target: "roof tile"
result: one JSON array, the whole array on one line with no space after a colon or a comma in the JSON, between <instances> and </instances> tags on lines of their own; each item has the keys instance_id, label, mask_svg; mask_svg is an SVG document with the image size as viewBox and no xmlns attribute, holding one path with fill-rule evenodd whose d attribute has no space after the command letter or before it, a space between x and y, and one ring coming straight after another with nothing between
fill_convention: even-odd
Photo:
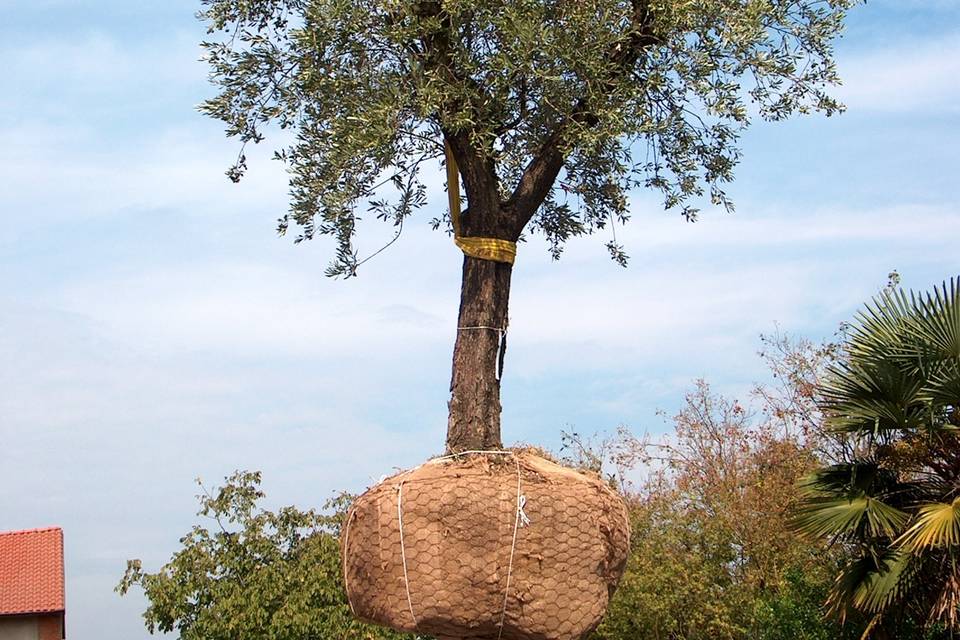
<instances>
[{"instance_id":1,"label":"roof tile","mask_svg":"<svg viewBox=\"0 0 960 640\"><path fill-rule=\"evenodd\" d=\"M63 533L59 527L18 531L0 532L0 615L20 614L64 611Z\"/></svg>"}]
</instances>

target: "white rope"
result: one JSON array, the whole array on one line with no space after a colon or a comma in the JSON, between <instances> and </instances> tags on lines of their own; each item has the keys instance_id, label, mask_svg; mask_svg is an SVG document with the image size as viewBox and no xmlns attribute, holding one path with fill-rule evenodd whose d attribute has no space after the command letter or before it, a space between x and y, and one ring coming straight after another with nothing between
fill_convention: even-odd
<instances>
[{"instance_id":1,"label":"white rope","mask_svg":"<svg viewBox=\"0 0 960 640\"><path fill-rule=\"evenodd\" d=\"M457 331L474 330L487 330L497 332L499 339L497 347L497 352L495 356L495 376L497 380L501 380L503 367L503 354L505 349L507 330L507 326L498 327L487 325L479 325L475 326L458 326Z\"/></svg>"},{"instance_id":2,"label":"white rope","mask_svg":"<svg viewBox=\"0 0 960 640\"><path fill-rule=\"evenodd\" d=\"M528 516L524 513L524 508L526 504L526 496L521 495L519 499L518 513L520 520L520 527L530 526L531 522Z\"/></svg>"},{"instance_id":3,"label":"white rope","mask_svg":"<svg viewBox=\"0 0 960 640\"><path fill-rule=\"evenodd\" d=\"M507 326L498 327L487 325L479 325L475 326L458 326L457 331L474 330L487 330L497 332L499 337L495 359L495 376L497 380L501 380L503 368L503 355L506 343Z\"/></svg>"},{"instance_id":4,"label":"white rope","mask_svg":"<svg viewBox=\"0 0 960 640\"><path fill-rule=\"evenodd\" d=\"M472 454L495 455L509 455L514 456L517 469L517 497L515 519L504 598L499 624L498 640L502 637L503 628L509 596L513 565L519 528L530 525L531 521L524 511L527 497L522 494L522 479L520 463L515 451L503 450L468 450L434 458L406 472L410 473L429 463L453 459ZM418 625L412 602L403 535L402 504L402 488L405 481L401 480L397 488L397 504L401 554L405 587L409 610L414 623L415 629Z\"/></svg>"},{"instance_id":5,"label":"white rope","mask_svg":"<svg viewBox=\"0 0 960 640\"><path fill-rule=\"evenodd\" d=\"M350 525L354 515L352 512L348 514L344 536L344 548L342 562L344 581L344 588L352 614L356 615L355 609L350 596L348 571L347 570L347 559L349 551L349 535Z\"/></svg>"},{"instance_id":6,"label":"white rope","mask_svg":"<svg viewBox=\"0 0 960 640\"><path fill-rule=\"evenodd\" d=\"M394 475L394 480L403 475L410 474L428 464L458 458L466 455L475 454L502 455L514 455L514 452L502 450L469 450L432 458L423 463ZM382 482L387 478L383 478L380 482Z\"/></svg>"},{"instance_id":7,"label":"white rope","mask_svg":"<svg viewBox=\"0 0 960 640\"><path fill-rule=\"evenodd\" d=\"M514 455L514 452L501 450L468 450L442 456L438 456L398 474L394 477L396 478L402 475L410 474L428 464L454 459L467 455L474 454L501 455Z\"/></svg>"},{"instance_id":8,"label":"white rope","mask_svg":"<svg viewBox=\"0 0 960 640\"><path fill-rule=\"evenodd\" d=\"M526 525L530 522L523 510L526 500L521 491L521 472L519 459L515 458L517 469L517 505L515 517L515 523L509 561L507 578L502 610L499 623L498 640L500 639L502 635L508 601L514 556L516 547L517 535L522 520Z\"/></svg>"},{"instance_id":9,"label":"white rope","mask_svg":"<svg viewBox=\"0 0 960 640\"><path fill-rule=\"evenodd\" d=\"M403 536L402 507L402 492L403 480L398 486L398 496L397 500L398 512L398 520L400 539L401 552L405 585L409 609L412 617L415 630L418 624L413 608L409 583Z\"/></svg>"},{"instance_id":10,"label":"white rope","mask_svg":"<svg viewBox=\"0 0 960 640\"><path fill-rule=\"evenodd\" d=\"M501 455L515 455L515 452L507 450L468 450L434 458L427 462L440 461L460 457L465 455L476 454Z\"/></svg>"}]
</instances>

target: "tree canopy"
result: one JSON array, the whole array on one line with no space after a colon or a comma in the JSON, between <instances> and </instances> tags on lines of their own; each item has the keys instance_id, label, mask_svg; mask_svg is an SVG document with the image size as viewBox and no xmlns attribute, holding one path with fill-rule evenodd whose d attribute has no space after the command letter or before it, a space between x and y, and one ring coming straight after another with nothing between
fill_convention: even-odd
<instances>
[{"instance_id":1,"label":"tree canopy","mask_svg":"<svg viewBox=\"0 0 960 640\"><path fill-rule=\"evenodd\" d=\"M821 111L829 115L842 108L825 90L838 81L831 49L851 0L205 0L201 15L211 36L204 46L218 94L203 104L202 111L227 123L227 133L246 143L263 141L271 124L294 133L274 153L290 170L291 207L278 223L282 233L295 225L298 241L321 234L335 237L339 248L328 274L353 275L361 258L354 239L362 208L401 231L405 219L426 201L423 166L441 158L448 142L459 165L470 214L464 216L464 234L517 240L527 228L545 235L556 258L569 237L588 234L628 219L627 194L638 186L661 191L665 207L694 220L704 196L717 205L733 207L723 189L739 159L738 138L753 116L776 121L798 112ZM243 150L229 176L238 181L247 166ZM614 258L625 263L623 249L612 238L607 244ZM447 227L446 217L434 218L433 227Z\"/></svg>"}]
</instances>

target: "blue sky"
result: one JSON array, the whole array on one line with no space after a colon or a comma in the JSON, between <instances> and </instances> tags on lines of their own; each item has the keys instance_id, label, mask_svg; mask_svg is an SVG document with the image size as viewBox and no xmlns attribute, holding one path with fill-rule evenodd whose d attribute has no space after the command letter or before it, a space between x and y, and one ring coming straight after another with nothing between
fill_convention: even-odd
<instances>
[{"instance_id":1,"label":"blue sky","mask_svg":"<svg viewBox=\"0 0 960 640\"><path fill-rule=\"evenodd\" d=\"M139 617L145 603L137 594L122 600L112 592L128 557L141 557L151 570L164 562L195 518L195 477L214 483L236 468L262 469L271 504L319 505L337 489L359 489L393 468L415 464L442 449L460 260L457 249L425 223L444 206L440 190L400 242L346 283L322 277L331 246L322 241L296 246L274 234L275 221L287 205L285 175L265 150L251 154L249 178L234 186L222 175L238 148L193 107L211 93L196 43L204 36L192 2L0 0L0 55L6 74L0 109L0 530L59 524L66 529L68 636L123 640L147 637ZM607 260L601 237L574 241L558 264L535 242L522 246L515 274L504 396L504 440L555 445L568 424L586 433L627 424L639 431L664 429L656 410L674 411L692 380L704 376L725 392L742 396L765 375L756 354L759 334L780 330L817 339L829 336L898 268L907 287L924 288L960 272L958 267L960 126L960 1L874 0L855 11L837 51L847 114L755 125L743 140L744 160L730 189L738 213L707 212L694 226L660 210L655 195L636 193L631 224L617 233L633 259L626 271ZM366 247L374 248L381 232L372 229Z\"/></svg>"}]
</instances>

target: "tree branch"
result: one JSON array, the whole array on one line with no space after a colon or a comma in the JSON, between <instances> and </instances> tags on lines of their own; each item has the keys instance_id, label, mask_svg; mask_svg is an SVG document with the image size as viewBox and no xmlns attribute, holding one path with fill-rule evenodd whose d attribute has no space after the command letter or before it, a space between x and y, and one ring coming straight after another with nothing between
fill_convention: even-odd
<instances>
[{"instance_id":1,"label":"tree branch","mask_svg":"<svg viewBox=\"0 0 960 640\"><path fill-rule=\"evenodd\" d=\"M599 119L590 109L586 97L579 99L570 115L556 122L536 155L527 166L516 188L505 204L514 221L514 232L517 238L548 195L566 160L564 141L571 124L592 127L599 123ZM603 94L611 94L616 88L617 82L632 70L646 49L663 43L663 39L655 33L653 26L653 16L649 6L649 0L632 0L631 30L607 54L614 72L601 84Z\"/></svg>"},{"instance_id":2,"label":"tree branch","mask_svg":"<svg viewBox=\"0 0 960 640\"><path fill-rule=\"evenodd\" d=\"M491 219L482 220L476 215L471 218L464 217L465 232L469 235L483 231L490 234L496 224L495 214L499 208L498 180L492 154L486 153L478 147L472 131L464 129L454 130L440 123L445 140L449 142L461 173L467 197L474 211L487 213ZM478 99L469 101L475 123L483 120L476 104L485 104L485 90L467 74L460 72L456 67L452 51L451 38L454 28L449 13L443 10L441 2L434 0L416 2L413 8L414 15L421 19L439 19L441 28L421 37L422 56L425 67L440 74L453 87L467 86ZM457 98L448 103L448 111L455 112L464 106Z\"/></svg>"}]
</instances>

